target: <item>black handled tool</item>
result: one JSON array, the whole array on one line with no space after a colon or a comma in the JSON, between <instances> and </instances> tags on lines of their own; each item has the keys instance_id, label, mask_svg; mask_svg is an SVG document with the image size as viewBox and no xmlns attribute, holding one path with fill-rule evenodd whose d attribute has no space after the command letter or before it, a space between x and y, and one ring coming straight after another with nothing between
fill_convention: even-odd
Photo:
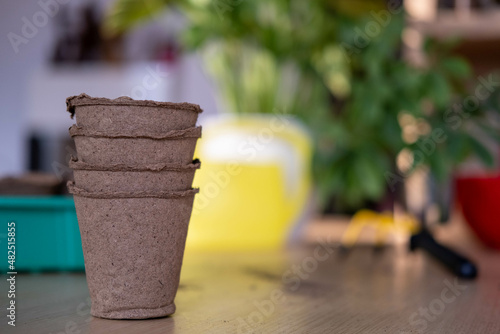
<instances>
[{"instance_id":1,"label":"black handled tool","mask_svg":"<svg viewBox=\"0 0 500 334\"><path fill-rule=\"evenodd\" d=\"M420 232L410 237L410 250L413 251L419 248L423 249L438 260L448 268L457 276L461 278L474 279L477 275L477 268L473 263L466 258L452 250L436 242L427 229L423 228Z\"/></svg>"}]
</instances>

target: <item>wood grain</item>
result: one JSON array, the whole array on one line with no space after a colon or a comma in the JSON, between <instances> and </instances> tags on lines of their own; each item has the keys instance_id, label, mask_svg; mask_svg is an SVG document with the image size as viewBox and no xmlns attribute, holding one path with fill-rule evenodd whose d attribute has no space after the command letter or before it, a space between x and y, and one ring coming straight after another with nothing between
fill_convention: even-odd
<instances>
[{"instance_id":1,"label":"wood grain","mask_svg":"<svg viewBox=\"0 0 500 334\"><path fill-rule=\"evenodd\" d=\"M480 268L480 277L474 281L456 281L460 286L455 294L448 286L455 284L455 278L432 259L421 253L408 253L405 247L392 246L380 251L364 246L358 247L346 254L327 246L310 244L299 249L271 253L213 254L186 253L180 288L176 299L177 311L172 317L149 320L122 321L98 319L89 315L88 292L84 274L72 274L18 275L18 316L16 329L6 325L5 315L1 317L0 333L75 333L127 334L132 333L291 333L468 333L500 333L500 254L477 247L469 252ZM7 288L4 275L1 280L2 310L6 299L3 295ZM418 312L429 308L428 320ZM469 249L464 244L456 245L463 250Z\"/></svg>"}]
</instances>

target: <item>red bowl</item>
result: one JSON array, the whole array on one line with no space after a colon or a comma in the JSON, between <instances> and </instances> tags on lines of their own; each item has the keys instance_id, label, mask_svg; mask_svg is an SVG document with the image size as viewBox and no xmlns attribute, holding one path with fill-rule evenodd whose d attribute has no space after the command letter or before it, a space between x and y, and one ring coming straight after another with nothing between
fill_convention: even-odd
<instances>
[{"instance_id":1,"label":"red bowl","mask_svg":"<svg viewBox=\"0 0 500 334\"><path fill-rule=\"evenodd\" d=\"M500 173L499 175L491 176L459 177L456 181L456 190L458 201L462 209L463 214L467 222L478 237L488 246L493 248L500 249Z\"/></svg>"}]
</instances>

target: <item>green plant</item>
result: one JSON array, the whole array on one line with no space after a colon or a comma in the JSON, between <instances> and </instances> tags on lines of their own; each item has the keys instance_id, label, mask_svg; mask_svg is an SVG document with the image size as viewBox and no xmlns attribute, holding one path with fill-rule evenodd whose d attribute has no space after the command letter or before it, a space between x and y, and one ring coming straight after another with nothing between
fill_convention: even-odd
<instances>
[{"instance_id":1,"label":"green plant","mask_svg":"<svg viewBox=\"0 0 500 334\"><path fill-rule=\"evenodd\" d=\"M183 36L184 43L188 48L201 51L220 89L229 110L241 113L257 112L270 113L277 109L297 116L311 128L316 144L314 175L324 203L335 197L340 204L356 208L367 200L380 200L387 192L393 176L401 177L396 166L396 157L404 151L409 159L409 173L421 164L427 164L438 179L442 179L451 174L455 166L472 154L476 154L486 165L491 166L495 160L471 131L471 127L479 127L489 136L500 142L498 134L486 120L486 106L499 110L497 94L493 94L476 107L466 111L450 112L450 107L467 96L466 84L471 75L467 63L456 57L450 57L445 44L429 42L425 50L430 61L426 68L414 68L401 59L401 34L404 27L404 14L391 14L389 23L361 47L355 47L356 34L374 19L369 10L383 10L384 2L355 1L357 6L348 6L354 2L323 0L310 1L294 0L263 0L241 1L207 0L117 0L108 21L108 30L123 31L157 14L170 5L181 10L188 18L190 23ZM460 118L460 124L449 120L455 116ZM433 138L437 130L441 135L437 141ZM413 129L413 134L406 133L408 127ZM434 148L422 152L426 146Z\"/></svg>"}]
</instances>

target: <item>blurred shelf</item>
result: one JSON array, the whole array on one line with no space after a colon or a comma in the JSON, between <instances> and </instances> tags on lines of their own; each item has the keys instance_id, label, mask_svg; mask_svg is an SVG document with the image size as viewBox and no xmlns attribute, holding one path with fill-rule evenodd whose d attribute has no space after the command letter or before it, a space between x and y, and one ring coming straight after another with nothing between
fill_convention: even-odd
<instances>
[{"instance_id":1,"label":"blurred shelf","mask_svg":"<svg viewBox=\"0 0 500 334\"><path fill-rule=\"evenodd\" d=\"M425 56L422 50L425 37L431 37L440 40L444 40L452 38L458 38L461 43L455 48L454 52L468 60L472 65L474 72L478 75L482 75L487 74L499 67L500 51L500 9L494 8L490 10L472 10L469 12L461 15L454 10L438 10L434 18L422 19L417 19L408 15L407 22L407 27L404 38L405 50L404 49L405 57L409 62L418 66L426 65L426 61Z\"/></svg>"},{"instance_id":2,"label":"blurred shelf","mask_svg":"<svg viewBox=\"0 0 500 334\"><path fill-rule=\"evenodd\" d=\"M408 25L420 31L425 35L442 39L451 37L458 36L466 40L492 40L500 39L500 9L495 9L488 11L481 11L475 10L471 11L470 15L463 17L458 16L456 12L452 10L439 10L435 20L419 20L408 18Z\"/></svg>"}]
</instances>

